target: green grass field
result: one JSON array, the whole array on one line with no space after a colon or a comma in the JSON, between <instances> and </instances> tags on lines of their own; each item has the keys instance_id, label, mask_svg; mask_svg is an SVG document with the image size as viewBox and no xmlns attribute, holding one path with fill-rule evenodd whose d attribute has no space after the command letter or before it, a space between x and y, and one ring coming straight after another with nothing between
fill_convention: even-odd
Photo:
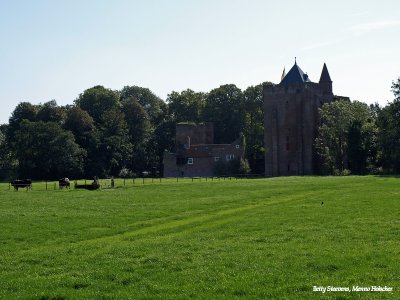
<instances>
[{"instance_id":1,"label":"green grass field","mask_svg":"<svg viewBox=\"0 0 400 300\"><path fill-rule=\"evenodd\" d=\"M44 189L44 183L35 183L32 191L8 191L8 184L0 184L0 299L7 299L224 299L240 298L249 299L400 299L400 179L391 177L369 177L296 177L267 179L211 181L167 181L130 185L126 188L106 189L95 191ZM393 287L393 292L312 292L313 286L368 287L373 285Z\"/></svg>"}]
</instances>

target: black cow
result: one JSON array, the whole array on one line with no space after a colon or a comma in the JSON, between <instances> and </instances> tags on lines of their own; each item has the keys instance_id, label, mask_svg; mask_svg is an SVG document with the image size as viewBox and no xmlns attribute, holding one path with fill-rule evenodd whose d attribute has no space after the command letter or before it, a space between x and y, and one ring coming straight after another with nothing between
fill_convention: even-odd
<instances>
[{"instance_id":1,"label":"black cow","mask_svg":"<svg viewBox=\"0 0 400 300\"><path fill-rule=\"evenodd\" d=\"M96 190L100 188L100 184L99 184L97 176L94 176L94 178L92 184L77 184L76 180L75 183L75 189L83 189L92 190Z\"/></svg>"},{"instance_id":2,"label":"black cow","mask_svg":"<svg viewBox=\"0 0 400 300\"><path fill-rule=\"evenodd\" d=\"M96 190L100 188L100 184L96 183L91 183L93 184L75 184L75 189L83 189L92 190Z\"/></svg>"},{"instance_id":3,"label":"black cow","mask_svg":"<svg viewBox=\"0 0 400 300\"><path fill-rule=\"evenodd\" d=\"M13 180L11 183L11 184L17 192L20 187L25 188L27 189L25 190L30 190L32 187L32 180L30 179L26 179L22 180Z\"/></svg>"},{"instance_id":4,"label":"black cow","mask_svg":"<svg viewBox=\"0 0 400 300\"><path fill-rule=\"evenodd\" d=\"M70 187L70 182L69 178L62 178L60 179L59 180L59 189L63 189L65 187L69 189Z\"/></svg>"}]
</instances>

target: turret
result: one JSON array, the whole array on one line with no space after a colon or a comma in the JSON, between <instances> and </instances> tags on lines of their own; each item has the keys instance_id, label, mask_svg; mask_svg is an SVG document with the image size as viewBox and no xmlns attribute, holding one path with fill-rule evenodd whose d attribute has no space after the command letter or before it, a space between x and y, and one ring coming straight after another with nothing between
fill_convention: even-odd
<instances>
[{"instance_id":1,"label":"turret","mask_svg":"<svg viewBox=\"0 0 400 300\"><path fill-rule=\"evenodd\" d=\"M286 75L285 68L286 67L284 67L281 77L281 82L283 80Z\"/></svg>"},{"instance_id":2,"label":"turret","mask_svg":"<svg viewBox=\"0 0 400 300\"><path fill-rule=\"evenodd\" d=\"M332 93L332 81L329 74L326 64L324 63L321 75L319 82L319 84L322 89L324 95L331 95Z\"/></svg>"}]
</instances>

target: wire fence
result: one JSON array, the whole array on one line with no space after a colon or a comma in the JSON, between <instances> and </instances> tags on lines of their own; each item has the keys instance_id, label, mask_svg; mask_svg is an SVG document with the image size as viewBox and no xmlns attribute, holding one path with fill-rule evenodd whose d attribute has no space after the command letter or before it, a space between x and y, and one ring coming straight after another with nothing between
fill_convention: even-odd
<instances>
[{"instance_id":1,"label":"wire fence","mask_svg":"<svg viewBox=\"0 0 400 300\"><path fill-rule=\"evenodd\" d=\"M208 177L174 177L164 178L160 177L124 178L106 178L97 180L99 190L106 189L113 189L128 188L142 185L187 183L214 182L239 181L237 180L248 179L263 178L264 174L239 174L232 176ZM59 191L72 190L80 186L89 186L94 183L93 179L75 179L70 181L70 188L66 187L59 183L59 181L34 180L30 187L19 187L17 191L28 191L32 190L37 191ZM0 191L16 191L11 182L0 182Z\"/></svg>"}]
</instances>

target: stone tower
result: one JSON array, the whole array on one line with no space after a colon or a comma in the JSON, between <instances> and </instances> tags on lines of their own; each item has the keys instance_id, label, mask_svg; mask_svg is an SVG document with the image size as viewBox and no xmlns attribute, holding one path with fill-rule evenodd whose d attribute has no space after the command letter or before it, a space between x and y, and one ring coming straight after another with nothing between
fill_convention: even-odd
<instances>
[{"instance_id":1,"label":"stone tower","mask_svg":"<svg viewBox=\"0 0 400 300\"><path fill-rule=\"evenodd\" d=\"M314 142L320 120L318 109L325 103L333 101L332 82L325 63L318 83L312 82L306 73L305 75L296 62L287 74L283 74L280 84L271 86L265 86L263 92L264 112L264 135L265 157L265 173L266 177L277 176L300 175L308 175L315 174L316 170L316 159L314 151Z\"/></svg>"}]
</instances>

